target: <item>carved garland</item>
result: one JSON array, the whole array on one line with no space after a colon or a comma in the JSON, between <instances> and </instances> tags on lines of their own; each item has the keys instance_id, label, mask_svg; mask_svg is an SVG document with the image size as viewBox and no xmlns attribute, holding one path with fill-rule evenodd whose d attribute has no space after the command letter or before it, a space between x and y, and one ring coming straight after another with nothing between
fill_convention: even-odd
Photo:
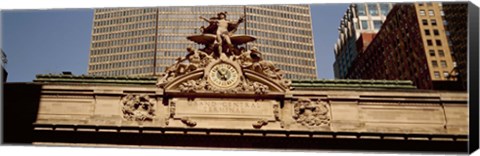
<instances>
[{"instance_id":1,"label":"carved garland","mask_svg":"<svg viewBox=\"0 0 480 156\"><path fill-rule=\"evenodd\" d=\"M204 79L200 79L196 80L189 80L180 84L179 88L181 92L193 93L197 91L211 91L219 93L229 93L234 94L240 92L248 91L252 91L256 94L264 94L268 93L269 89L269 87L259 82L244 80L235 87L236 88L226 90L222 89L218 89L212 86Z\"/></svg>"},{"instance_id":2,"label":"carved garland","mask_svg":"<svg viewBox=\"0 0 480 156\"><path fill-rule=\"evenodd\" d=\"M130 94L122 98L121 102L123 106L122 108L123 116L124 119L132 121L152 121L155 115L154 104L155 103L153 99L150 99L148 95L136 95Z\"/></svg>"}]
</instances>

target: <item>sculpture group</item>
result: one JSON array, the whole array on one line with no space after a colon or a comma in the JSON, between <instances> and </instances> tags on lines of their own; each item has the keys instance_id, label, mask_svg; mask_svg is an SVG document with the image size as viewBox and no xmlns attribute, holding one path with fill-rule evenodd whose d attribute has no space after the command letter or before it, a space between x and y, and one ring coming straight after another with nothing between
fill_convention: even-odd
<instances>
[{"instance_id":1,"label":"sculpture group","mask_svg":"<svg viewBox=\"0 0 480 156\"><path fill-rule=\"evenodd\" d=\"M167 68L164 74L159 79L157 86L161 87L161 88L179 76L185 75L193 71L205 69L209 64L216 63L220 61L227 62L232 62L238 65L242 69L248 69L264 75L264 76L282 83L287 89L291 82L287 80L283 80L283 73L280 69L276 68L272 62L264 60L260 51L255 47L248 50L244 44L257 40L254 37L246 35L236 35L235 33L241 23L245 21L245 16L240 17L238 20L234 21L227 20L227 12L219 12L216 17L212 17L208 19L201 16L199 17L210 25L200 27L200 29L202 34L198 35L188 36L187 39L203 46L201 49L196 49L192 47L187 47L187 56L177 58L175 63ZM183 90L186 92L190 92L193 90L201 90L209 86L203 80L193 80L183 83ZM267 90L265 87L254 82L246 82L242 85L249 84L259 86L260 88L254 88L254 90Z\"/></svg>"}]
</instances>

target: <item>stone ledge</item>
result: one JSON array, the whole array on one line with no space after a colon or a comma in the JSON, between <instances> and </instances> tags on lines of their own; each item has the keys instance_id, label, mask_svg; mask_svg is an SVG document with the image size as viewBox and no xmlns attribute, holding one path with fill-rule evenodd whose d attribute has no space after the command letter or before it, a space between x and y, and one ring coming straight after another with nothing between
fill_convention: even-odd
<instances>
[{"instance_id":1,"label":"stone ledge","mask_svg":"<svg viewBox=\"0 0 480 156\"><path fill-rule=\"evenodd\" d=\"M459 142L468 141L468 135L458 134L428 134L396 133L385 133L363 132L346 132L324 131L303 131L299 130L295 131L289 130L277 130L237 129L221 129L199 128L173 127L159 127L113 126L89 125L64 125L42 124L34 124L34 131L63 131L67 130L71 132L92 132L105 133L103 132L112 133L130 133L168 135L200 135L217 136L221 135L226 136L243 136L266 137L306 138L327 139L363 139L386 140L404 140L427 141L450 141Z\"/></svg>"}]
</instances>

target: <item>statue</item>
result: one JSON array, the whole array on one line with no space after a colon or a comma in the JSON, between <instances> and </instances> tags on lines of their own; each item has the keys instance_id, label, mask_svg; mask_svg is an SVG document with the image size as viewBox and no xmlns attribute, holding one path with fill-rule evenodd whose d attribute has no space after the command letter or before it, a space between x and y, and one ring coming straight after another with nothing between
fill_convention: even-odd
<instances>
[{"instance_id":1,"label":"statue","mask_svg":"<svg viewBox=\"0 0 480 156\"><path fill-rule=\"evenodd\" d=\"M255 47L253 47L250 51L243 54L241 55L250 55L244 60L243 64L244 64L248 65L246 66L245 67L258 72L263 73L269 77L273 79L282 79L283 75L283 74L280 69L276 68L272 62L271 61L263 60L262 55L262 53Z\"/></svg>"},{"instance_id":2,"label":"statue","mask_svg":"<svg viewBox=\"0 0 480 156\"><path fill-rule=\"evenodd\" d=\"M162 75L159 79L157 84L158 86L162 86L162 84L167 82L179 75L182 75L191 71L193 71L199 68L205 67L208 63L210 63L213 58L207 53L200 50L195 49L191 47L187 47L188 54L184 57L178 57L176 60L175 64L172 65L167 68L164 75ZM188 61L187 64L183 62Z\"/></svg>"},{"instance_id":3,"label":"statue","mask_svg":"<svg viewBox=\"0 0 480 156\"><path fill-rule=\"evenodd\" d=\"M216 41L218 45L218 52L222 54L219 55L223 56L222 52L223 40L225 40L230 51L230 52L234 50L233 47L234 47L230 39L230 37L234 34L237 29L238 25L244 20L244 17L242 17L237 21L230 21L226 19L226 13L228 12L221 12L217 14L217 18L212 18L208 19L201 16L198 18L202 19L210 24L207 28L201 28L201 29L203 33L207 33L211 32L212 27L216 25L216 29L215 33L216 37ZM205 31L208 30L210 31Z\"/></svg>"},{"instance_id":4,"label":"statue","mask_svg":"<svg viewBox=\"0 0 480 156\"><path fill-rule=\"evenodd\" d=\"M211 57L205 52L198 50L194 49L191 47L187 47L188 54L184 57L181 57L177 58L177 67L176 67L178 71L176 72L179 74L183 74L190 71L193 71L201 67L203 67L209 62ZM185 61L188 60L188 63L180 63Z\"/></svg>"},{"instance_id":5,"label":"statue","mask_svg":"<svg viewBox=\"0 0 480 156\"><path fill-rule=\"evenodd\" d=\"M283 74L279 69L275 67L273 63L262 58L262 53L255 47L248 49L244 45L249 42L255 41L257 39L248 35L234 35L240 23L244 22L244 15L237 21L230 21L226 19L226 12L219 12L216 17L212 17L208 19L201 16L199 18L209 23L207 27L201 27L201 35L196 35L188 36L187 39L196 43L204 45L203 49L197 49L190 47L187 48L188 54L184 57L179 57L174 64L166 69L164 75L158 79L157 87L163 88L178 77L185 75L194 71L203 70L210 70L204 71L201 79L193 80L187 80L179 84L180 92L194 92L199 90L203 90L224 92L228 90L232 93L241 92L255 92L255 94L266 94L271 88L264 84L256 81L252 81L244 77L244 69L249 70L262 75L266 78L276 81L283 88L291 89L290 87L291 81L283 79ZM209 74L213 66L219 64L226 64L220 72L220 77L213 74ZM219 82L225 82L225 84L234 82L234 85L222 88L210 84L213 79ZM228 81L227 75L238 75ZM224 74L228 70L230 74ZM227 68L229 66L234 68Z\"/></svg>"}]
</instances>

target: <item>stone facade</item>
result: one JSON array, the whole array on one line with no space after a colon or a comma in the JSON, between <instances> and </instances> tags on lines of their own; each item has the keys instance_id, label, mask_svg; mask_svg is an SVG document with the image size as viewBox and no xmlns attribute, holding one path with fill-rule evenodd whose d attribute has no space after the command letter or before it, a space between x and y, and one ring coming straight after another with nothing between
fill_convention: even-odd
<instances>
[{"instance_id":1,"label":"stone facade","mask_svg":"<svg viewBox=\"0 0 480 156\"><path fill-rule=\"evenodd\" d=\"M104 84L100 85L82 84L76 85L57 83L47 83L43 85L36 124L41 125L55 125L59 124L70 125L136 126L164 127L247 129L280 130L286 132L292 130L350 132L443 134L462 135L468 134L468 119L467 94L460 92L444 92L407 89L358 88L354 90L346 88L334 87L301 88L280 94L273 93L262 95L251 96L247 94L219 94L205 93L179 94L174 91L170 92L157 88L153 85L112 85ZM131 113L124 110L131 107L139 114L137 118ZM263 126L256 126L261 122Z\"/></svg>"},{"instance_id":2,"label":"stone facade","mask_svg":"<svg viewBox=\"0 0 480 156\"><path fill-rule=\"evenodd\" d=\"M277 148L356 149L379 150L386 149L411 150L460 151L466 150L468 134L468 119L467 94L463 92L435 91L414 89L411 82L405 81L326 80L292 81L293 90L282 92L269 92L265 94L243 93L212 93L207 92L183 93L177 90L166 90L156 87L156 78L101 77L57 75L39 75L33 84L6 84L6 125L11 128L6 130L7 142L15 142L25 136L35 136L31 138L24 138L23 142L42 145L109 146L121 147L127 145L141 147L183 146L251 148ZM34 114L31 120L25 120L17 114L28 112ZM33 89L23 89L18 86L38 85L36 93L30 93ZM32 99L14 98L22 94L28 95ZM30 110L31 106L39 108ZM232 140L237 143L231 144Z\"/></svg>"}]
</instances>

